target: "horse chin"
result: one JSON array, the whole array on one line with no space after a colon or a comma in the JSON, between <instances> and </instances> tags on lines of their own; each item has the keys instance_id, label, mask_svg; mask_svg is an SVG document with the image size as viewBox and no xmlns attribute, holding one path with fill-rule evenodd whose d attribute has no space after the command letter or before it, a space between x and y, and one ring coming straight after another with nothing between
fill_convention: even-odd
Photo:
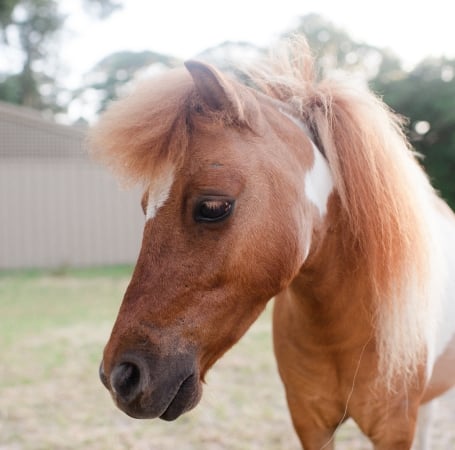
<instances>
[{"instance_id":1,"label":"horse chin","mask_svg":"<svg viewBox=\"0 0 455 450\"><path fill-rule=\"evenodd\" d=\"M201 384L193 374L183 381L175 395L164 412L164 413L159 416L161 420L172 421L176 419L184 413L194 408L199 402L202 395L202 388Z\"/></svg>"}]
</instances>

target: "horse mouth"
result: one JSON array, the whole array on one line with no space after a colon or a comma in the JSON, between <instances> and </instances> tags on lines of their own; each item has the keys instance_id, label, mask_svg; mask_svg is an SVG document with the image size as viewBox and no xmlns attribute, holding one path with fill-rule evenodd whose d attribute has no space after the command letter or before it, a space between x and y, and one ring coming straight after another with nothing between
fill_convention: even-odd
<instances>
[{"instance_id":1,"label":"horse mouth","mask_svg":"<svg viewBox=\"0 0 455 450\"><path fill-rule=\"evenodd\" d=\"M161 419L167 421L172 421L176 419L184 413L194 408L198 403L201 397L201 389L200 384L197 378L193 373L181 383L173 397L172 397L165 410L159 417Z\"/></svg>"},{"instance_id":2,"label":"horse mouth","mask_svg":"<svg viewBox=\"0 0 455 450\"><path fill-rule=\"evenodd\" d=\"M154 391L152 396L145 394L128 403L123 402L113 395L114 401L119 409L129 416L136 419L150 419L159 418L166 421L172 421L176 419L186 412L194 408L198 403L201 397L202 389L195 375L190 375L180 383L170 395L161 393Z\"/></svg>"},{"instance_id":3,"label":"horse mouth","mask_svg":"<svg viewBox=\"0 0 455 450\"><path fill-rule=\"evenodd\" d=\"M117 407L129 416L136 419L150 419L159 418L166 421L173 421L186 412L194 408L198 403L202 394L202 388L197 376L195 374L191 374L170 391L169 387L162 390L155 390L150 393L144 392L131 402L122 402L114 393L113 397Z\"/></svg>"}]
</instances>

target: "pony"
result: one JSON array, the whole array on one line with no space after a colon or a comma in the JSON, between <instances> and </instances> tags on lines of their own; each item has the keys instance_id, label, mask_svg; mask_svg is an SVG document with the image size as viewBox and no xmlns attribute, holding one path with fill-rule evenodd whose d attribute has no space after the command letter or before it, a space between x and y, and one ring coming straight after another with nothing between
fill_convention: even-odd
<instances>
[{"instance_id":1,"label":"pony","mask_svg":"<svg viewBox=\"0 0 455 450\"><path fill-rule=\"evenodd\" d=\"M455 385L455 283L448 272L455 264L455 216L431 186L405 136L402 119L388 109L373 93L336 79L315 77L314 59L303 38L287 42L285 51L249 69L249 83L243 83L196 59L139 85L131 95L112 104L89 135L91 150L125 182L143 186L142 208L146 217L141 250L100 364L100 377L118 407L131 417L173 420L198 405L207 371L246 332L270 299L274 298L273 329L274 350L294 427L305 450L334 449L334 434L347 418L352 418L377 450L410 450L418 425L420 449L428 450L432 400Z\"/></svg>"}]
</instances>

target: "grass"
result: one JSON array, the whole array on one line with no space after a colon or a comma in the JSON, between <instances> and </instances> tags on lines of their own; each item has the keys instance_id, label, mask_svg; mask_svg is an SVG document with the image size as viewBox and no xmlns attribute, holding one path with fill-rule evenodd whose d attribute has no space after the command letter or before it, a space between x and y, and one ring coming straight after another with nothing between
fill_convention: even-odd
<instances>
[{"instance_id":1,"label":"grass","mask_svg":"<svg viewBox=\"0 0 455 450\"><path fill-rule=\"evenodd\" d=\"M103 347L108 337L131 272L131 267L92 270L68 270L56 272L32 271L2 273L0 277L0 343L2 350L0 373L0 450L87 449L91 450L132 449L234 449L299 448L288 417L281 388L274 367L269 331L269 318L265 317L258 322L237 353L233 352L209 375L202 405L172 424L160 421L140 421L129 418L115 408L107 392L98 380L97 371ZM273 426L264 426L264 437L256 437L258 420L272 422ZM268 372L274 375L270 383ZM262 353L264 357L251 358Z\"/></svg>"},{"instance_id":2,"label":"grass","mask_svg":"<svg viewBox=\"0 0 455 450\"><path fill-rule=\"evenodd\" d=\"M274 361L270 333L270 308L264 313L247 334L210 372L201 404L193 411L170 423L159 421L142 421L131 419L115 408L108 394L97 378L98 364L131 272L131 266L90 270L67 270L56 272L31 271L1 273L0 278L0 450L124 450L222 450L274 450L281 449L296 450L301 448L292 428ZM337 441L337 449L361 450L371 448L351 424L342 428Z\"/></svg>"}]
</instances>

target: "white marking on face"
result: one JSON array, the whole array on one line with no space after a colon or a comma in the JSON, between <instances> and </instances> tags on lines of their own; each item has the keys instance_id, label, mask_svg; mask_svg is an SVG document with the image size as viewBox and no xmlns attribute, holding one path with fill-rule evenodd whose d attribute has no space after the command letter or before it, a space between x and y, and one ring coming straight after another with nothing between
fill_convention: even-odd
<instances>
[{"instance_id":1,"label":"white marking on face","mask_svg":"<svg viewBox=\"0 0 455 450\"><path fill-rule=\"evenodd\" d=\"M304 122L280 108L280 112L287 117L303 131L310 141L312 145L314 156L314 162L312 168L307 172L305 180L305 192L308 198L318 209L322 218L326 214L328 198L333 190L334 185L331 173L327 162L313 141L311 133L309 129Z\"/></svg>"},{"instance_id":2,"label":"white marking on face","mask_svg":"<svg viewBox=\"0 0 455 450\"><path fill-rule=\"evenodd\" d=\"M148 200L146 210L146 221L155 217L157 212L161 206L165 203L169 196L170 192L174 179L174 168L171 166L163 169L159 175L154 179L149 188L148 195Z\"/></svg>"}]
</instances>

